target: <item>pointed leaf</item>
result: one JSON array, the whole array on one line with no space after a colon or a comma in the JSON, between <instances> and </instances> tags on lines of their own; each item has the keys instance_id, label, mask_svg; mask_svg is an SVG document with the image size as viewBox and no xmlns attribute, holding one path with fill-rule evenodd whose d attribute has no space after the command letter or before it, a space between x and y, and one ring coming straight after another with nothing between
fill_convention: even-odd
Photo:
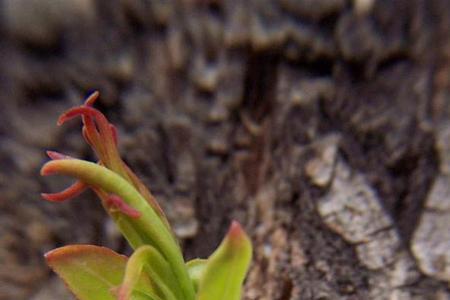
<instances>
[{"instance_id":1,"label":"pointed leaf","mask_svg":"<svg viewBox=\"0 0 450 300\"><path fill-rule=\"evenodd\" d=\"M115 300L112 290L122 283L124 275L127 258L107 248L88 245L73 245L55 249L49 252L45 255L48 265L64 280L66 284L79 300Z\"/></svg>"},{"instance_id":2,"label":"pointed leaf","mask_svg":"<svg viewBox=\"0 0 450 300\"><path fill-rule=\"evenodd\" d=\"M209 257L204 271L201 277L198 294L196 300L241 300L241 291L245 276L249 267L252 255L252 248L251 243L248 237L241 227L238 222L234 221L231 226L225 238L215 252Z\"/></svg>"}]
</instances>

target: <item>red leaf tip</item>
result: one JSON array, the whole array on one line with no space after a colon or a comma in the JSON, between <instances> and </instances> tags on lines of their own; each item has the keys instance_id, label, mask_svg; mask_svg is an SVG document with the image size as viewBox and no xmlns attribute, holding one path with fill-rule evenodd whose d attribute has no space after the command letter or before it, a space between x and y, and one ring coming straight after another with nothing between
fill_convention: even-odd
<instances>
[{"instance_id":1,"label":"red leaf tip","mask_svg":"<svg viewBox=\"0 0 450 300\"><path fill-rule=\"evenodd\" d=\"M50 161L43 165L40 171L40 175L42 176L46 176L51 175L57 173L57 168L52 162L54 161Z\"/></svg>"},{"instance_id":2,"label":"red leaf tip","mask_svg":"<svg viewBox=\"0 0 450 300\"><path fill-rule=\"evenodd\" d=\"M67 188L60 192L56 193L43 193L41 194L42 198L48 201L55 202L61 202L67 200L69 200L77 196L83 192L87 188L86 184L80 181L76 181L76 182Z\"/></svg>"},{"instance_id":3,"label":"red leaf tip","mask_svg":"<svg viewBox=\"0 0 450 300\"><path fill-rule=\"evenodd\" d=\"M68 159L72 159L73 158L69 156L55 151L47 150L49 151L46 151L47 156L51 159L54 160Z\"/></svg>"},{"instance_id":4,"label":"red leaf tip","mask_svg":"<svg viewBox=\"0 0 450 300\"><path fill-rule=\"evenodd\" d=\"M239 249L246 248L250 242L247 234L242 227L239 222L233 220L228 232L226 238L229 242L232 248Z\"/></svg>"},{"instance_id":5,"label":"red leaf tip","mask_svg":"<svg viewBox=\"0 0 450 300\"><path fill-rule=\"evenodd\" d=\"M117 300L127 300L129 299L129 295L130 293L129 288L126 284L122 284L122 285L115 289L117 290L113 291L116 295L117 296Z\"/></svg>"},{"instance_id":6,"label":"red leaf tip","mask_svg":"<svg viewBox=\"0 0 450 300\"><path fill-rule=\"evenodd\" d=\"M88 110L93 108L92 107L95 102L98 98L100 94L97 90L91 94L88 97L85 101L84 105L79 106L71 109L61 114L57 121L57 125L60 126L64 124L67 121L79 115L96 115L94 114ZM86 111L87 108L87 113Z\"/></svg>"},{"instance_id":7,"label":"red leaf tip","mask_svg":"<svg viewBox=\"0 0 450 300\"><path fill-rule=\"evenodd\" d=\"M99 91L95 91L89 95L85 101L85 103L84 104L88 106L93 106L96 101L99 97L100 95Z\"/></svg>"},{"instance_id":8,"label":"red leaf tip","mask_svg":"<svg viewBox=\"0 0 450 300\"><path fill-rule=\"evenodd\" d=\"M45 200L50 201L54 201L50 199L52 199L52 194L50 193L41 193L41 197Z\"/></svg>"},{"instance_id":9,"label":"red leaf tip","mask_svg":"<svg viewBox=\"0 0 450 300\"><path fill-rule=\"evenodd\" d=\"M230 237L231 238L239 238L242 234L246 234L245 233L240 224L240 223L234 220L233 220L231 224L229 229L228 234Z\"/></svg>"}]
</instances>

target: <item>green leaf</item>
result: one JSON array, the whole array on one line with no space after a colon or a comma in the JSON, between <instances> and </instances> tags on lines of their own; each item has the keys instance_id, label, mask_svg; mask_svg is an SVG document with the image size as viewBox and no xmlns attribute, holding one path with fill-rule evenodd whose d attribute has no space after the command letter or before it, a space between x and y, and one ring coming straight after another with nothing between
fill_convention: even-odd
<instances>
[{"instance_id":1,"label":"green leaf","mask_svg":"<svg viewBox=\"0 0 450 300\"><path fill-rule=\"evenodd\" d=\"M229 231L220 245L212 255L208 259L205 268L201 277L198 294L196 300L241 300L241 291L243 283L251 261L252 253L252 248L250 240L237 221L234 221L230 227Z\"/></svg>"},{"instance_id":2,"label":"green leaf","mask_svg":"<svg viewBox=\"0 0 450 300\"><path fill-rule=\"evenodd\" d=\"M79 300L116 300L112 290L122 283L124 275L127 258L107 248L89 245L72 245L56 249L49 252L45 255L48 264L65 282L68 287Z\"/></svg>"},{"instance_id":3,"label":"green leaf","mask_svg":"<svg viewBox=\"0 0 450 300\"><path fill-rule=\"evenodd\" d=\"M207 261L206 259L201 259L197 258L190 261L186 263L186 265L188 269L189 276L192 281L194 284L195 290L198 291L199 284L205 269Z\"/></svg>"},{"instance_id":4,"label":"green leaf","mask_svg":"<svg viewBox=\"0 0 450 300\"><path fill-rule=\"evenodd\" d=\"M137 249L130 258L126 266L125 276L118 294L118 300L129 300L133 299L132 295L136 288L138 281L142 274L146 274L154 291L150 296L156 299L172 300L183 299L182 292L177 284L176 278L168 263L161 254L154 247L147 245Z\"/></svg>"}]
</instances>

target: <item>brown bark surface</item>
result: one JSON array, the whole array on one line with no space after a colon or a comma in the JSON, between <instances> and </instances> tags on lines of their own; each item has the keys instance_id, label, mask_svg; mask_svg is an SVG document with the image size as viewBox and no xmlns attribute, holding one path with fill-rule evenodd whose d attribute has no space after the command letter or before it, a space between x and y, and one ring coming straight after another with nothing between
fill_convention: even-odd
<instances>
[{"instance_id":1,"label":"brown bark surface","mask_svg":"<svg viewBox=\"0 0 450 300\"><path fill-rule=\"evenodd\" d=\"M86 93L97 88L102 93L99 106L119 129L121 152L128 163L139 174L165 208L184 247L187 258L207 256L217 246L232 219L240 220L253 239L255 251L253 264L246 283L244 299L279 300L372 299L450 299L450 0L161 0L149 1L135 0L0 0L0 300L12 299L53 300L72 299L44 264L42 254L55 247L73 243L102 244L124 252L129 251L103 213L99 202L88 193L68 203L52 204L38 199L41 191L55 191L67 184L66 179L44 180L37 173L44 160L44 149L53 149L83 158L95 159L81 138L79 121L57 129L55 122L59 113L81 102Z\"/></svg>"}]
</instances>

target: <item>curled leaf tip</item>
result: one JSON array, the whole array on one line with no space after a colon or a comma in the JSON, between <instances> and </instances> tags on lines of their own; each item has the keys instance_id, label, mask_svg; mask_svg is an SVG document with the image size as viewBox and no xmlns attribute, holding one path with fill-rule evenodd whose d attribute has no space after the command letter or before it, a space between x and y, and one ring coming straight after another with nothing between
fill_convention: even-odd
<instances>
[{"instance_id":1,"label":"curled leaf tip","mask_svg":"<svg viewBox=\"0 0 450 300\"><path fill-rule=\"evenodd\" d=\"M107 205L118 210L124 214L130 217L135 219L140 217L141 213L137 210L127 204L123 199L116 195L109 195L108 199L107 197Z\"/></svg>"},{"instance_id":2,"label":"curled leaf tip","mask_svg":"<svg viewBox=\"0 0 450 300\"><path fill-rule=\"evenodd\" d=\"M61 125L70 120L76 117L82 117L83 127L82 132L84 138L88 144L92 146L101 160L109 167L110 167L116 171L119 171L121 163L117 148L117 130L108 120L104 114L91 106L95 101L88 99L86 104L71 108L61 115L58 120L58 125Z\"/></svg>"},{"instance_id":3,"label":"curled leaf tip","mask_svg":"<svg viewBox=\"0 0 450 300\"><path fill-rule=\"evenodd\" d=\"M99 111L96 109L90 106L84 105L79 105L81 106L74 107L61 114L57 122L58 125L61 125L70 120L76 117L81 116L92 117L99 121L103 121L103 122L107 123L106 117Z\"/></svg>"},{"instance_id":4,"label":"curled leaf tip","mask_svg":"<svg viewBox=\"0 0 450 300\"><path fill-rule=\"evenodd\" d=\"M53 163L57 161L50 161L43 165L40 171L40 175L43 176L48 176L54 174L55 174L59 171L58 170L57 164Z\"/></svg>"},{"instance_id":5,"label":"curled leaf tip","mask_svg":"<svg viewBox=\"0 0 450 300\"><path fill-rule=\"evenodd\" d=\"M67 188L60 192L54 193L41 193L42 198L48 201L55 202L61 202L67 200L69 200L77 196L87 189L87 185L84 183L80 181L76 181L76 182Z\"/></svg>"}]
</instances>

